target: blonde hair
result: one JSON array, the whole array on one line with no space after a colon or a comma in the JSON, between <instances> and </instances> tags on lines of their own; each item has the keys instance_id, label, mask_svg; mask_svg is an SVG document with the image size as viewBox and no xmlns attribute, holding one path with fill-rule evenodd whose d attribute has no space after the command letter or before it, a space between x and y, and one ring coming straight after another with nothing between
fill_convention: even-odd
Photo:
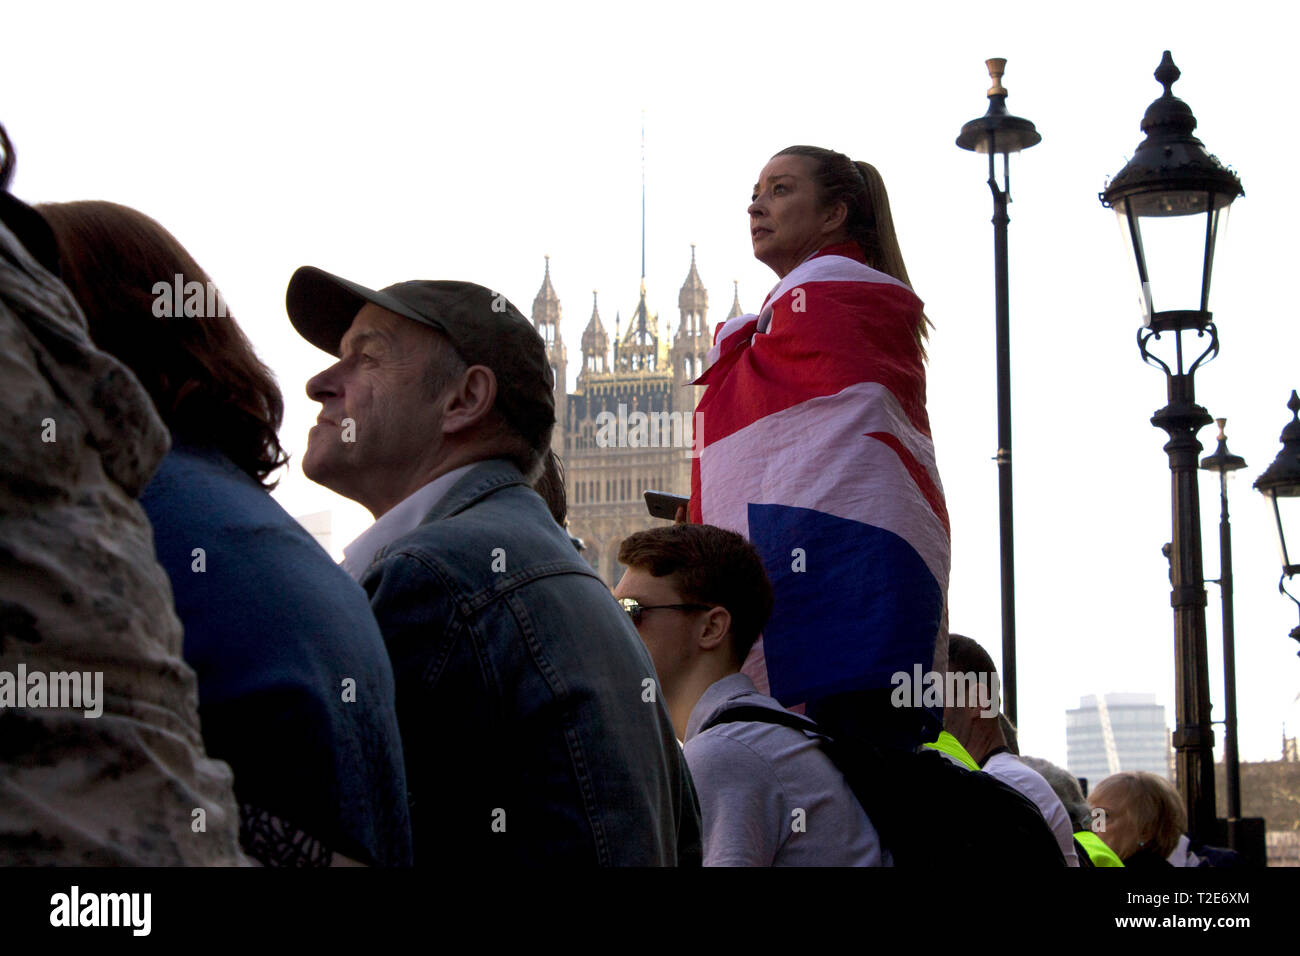
<instances>
[{"instance_id":1,"label":"blonde hair","mask_svg":"<svg viewBox=\"0 0 1300 956\"><path fill-rule=\"evenodd\" d=\"M1161 857L1167 857L1175 848L1187 825L1187 817L1182 798L1169 781L1158 775L1144 771L1121 771L1102 780L1089 797L1093 805L1105 800L1107 794L1113 793L1132 817L1143 845L1152 844Z\"/></svg>"}]
</instances>

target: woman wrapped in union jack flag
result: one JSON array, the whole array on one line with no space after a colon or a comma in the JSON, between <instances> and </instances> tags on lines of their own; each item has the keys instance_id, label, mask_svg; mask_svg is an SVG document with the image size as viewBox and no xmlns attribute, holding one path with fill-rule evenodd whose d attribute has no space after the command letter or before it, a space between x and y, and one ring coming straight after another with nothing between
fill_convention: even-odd
<instances>
[{"instance_id":1,"label":"woman wrapped in union jack flag","mask_svg":"<svg viewBox=\"0 0 1300 956\"><path fill-rule=\"evenodd\" d=\"M697 406L690 520L737 530L758 547L775 590L776 610L743 668L758 688L789 706L807 703L809 714L834 731L907 751L938 733L943 706L891 707L891 678L919 666L942 673L946 668L946 603L951 535L926 412L924 349L928 319L908 280L881 176L872 166L831 150L794 145L773 156L760 173L748 211L754 255L780 277L758 313L739 316L718 327L705 373L694 383L707 387Z\"/></svg>"}]
</instances>

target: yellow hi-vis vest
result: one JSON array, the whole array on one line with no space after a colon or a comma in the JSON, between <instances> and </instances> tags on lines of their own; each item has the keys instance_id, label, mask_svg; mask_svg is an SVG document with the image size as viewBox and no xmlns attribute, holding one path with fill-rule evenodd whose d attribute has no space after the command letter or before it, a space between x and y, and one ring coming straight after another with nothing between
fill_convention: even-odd
<instances>
[{"instance_id":1,"label":"yellow hi-vis vest","mask_svg":"<svg viewBox=\"0 0 1300 956\"><path fill-rule=\"evenodd\" d=\"M1084 830L1074 833L1074 837L1087 853L1095 867L1124 867L1123 862L1107 844L1095 833L1089 830Z\"/></svg>"},{"instance_id":2,"label":"yellow hi-vis vest","mask_svg":"<svg viewBox=\"0 0 1300 956\"><path fill-rule=\"evenodd\" d=\"M941 732L937 740L926 744L923 746L938 750L956 759L969 769L973 771L980 772L981 768L955 737L945 730Z\"/></svg>"}]
</instances>

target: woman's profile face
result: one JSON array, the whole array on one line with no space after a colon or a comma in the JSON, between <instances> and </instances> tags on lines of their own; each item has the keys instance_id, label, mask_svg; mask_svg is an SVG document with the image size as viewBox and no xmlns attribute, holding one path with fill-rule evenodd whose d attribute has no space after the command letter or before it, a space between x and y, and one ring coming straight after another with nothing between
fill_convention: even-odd
<instances>
[{"instance_id":1,"label":"woman's profile face","mask_svg":"<svg viewBox=\"0 0 1300 956\"><path fill-rule=\"evenodd\" d=\"M779 155L772 158L760 173L749 208L751 237L755 257L783 277L814 252L826 245L843 238L844 207L842 203L830 209L821 208L817 185L813 178L814 160L798 155Z\"/></svg>"},{"instance_id":2,"label":"woman's profile face","mask_svg":"<svg viewBox=\"0 0 1300 956\"><path fill-rule=\"evenodd\" d=\"M1120 790L1113 788L1097 791L1089 796L1089 803L1094 808L1101 808L1104 812L1097 834L1123 861L1138 851L1143 838L1140 834L1128 800L1121 796Z\"/></svg>"}]
</instances>

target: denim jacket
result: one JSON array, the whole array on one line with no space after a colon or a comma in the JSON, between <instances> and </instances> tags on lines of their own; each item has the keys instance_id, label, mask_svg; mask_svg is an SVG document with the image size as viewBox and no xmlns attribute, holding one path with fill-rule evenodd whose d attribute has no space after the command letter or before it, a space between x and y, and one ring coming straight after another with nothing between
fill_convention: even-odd
<instances>
[{"instance_id":1,"label":"denim jacket","mask_svg":"<svg viewBox=\"0 0 1300 956\"><path fill-rule=\"evenodd\" d=\"M700 816L695 791L658 687L652 662L629 619L512 463L487 459L462 476L416 529L379 551L362 579L392 659L400 730L405 754L416 865L698 865L701 860Z\"/></svg>"}]
</instances>

